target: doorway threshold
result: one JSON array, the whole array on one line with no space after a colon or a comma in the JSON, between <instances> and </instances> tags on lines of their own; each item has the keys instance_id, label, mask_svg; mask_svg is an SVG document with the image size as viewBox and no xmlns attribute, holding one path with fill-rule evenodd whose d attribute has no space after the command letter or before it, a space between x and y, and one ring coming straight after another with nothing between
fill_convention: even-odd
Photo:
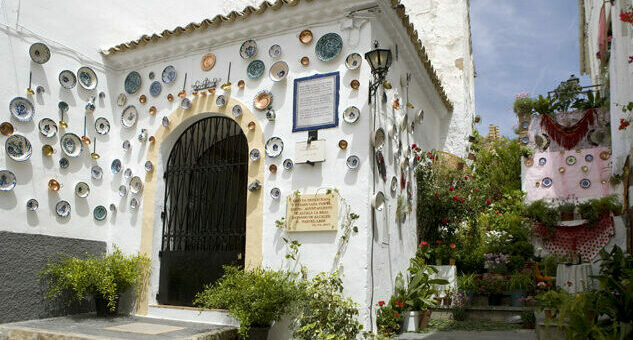
<instances>
[{"instance_id":1,"label":"doorway threshold","mask_svg":"<svg viewBox=\"0 0 633 340\"><path fill-rule=\"evenodd\" d=\"M239 327L239 322L229 314L229 312L225 310L211 309L204 309L186 306L160 305L148 305L148 314L144 316L150 318L173 320L210 324L215 325Z\"/></svg>"}]
</instances>

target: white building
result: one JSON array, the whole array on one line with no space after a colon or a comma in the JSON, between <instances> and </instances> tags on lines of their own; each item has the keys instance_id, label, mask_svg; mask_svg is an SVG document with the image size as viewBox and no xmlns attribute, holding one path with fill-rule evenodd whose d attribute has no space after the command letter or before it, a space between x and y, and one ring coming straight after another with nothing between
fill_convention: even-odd
<instances>
[{"instance_id":1,"label":"white building","mask_svg":"<svg viewBox=\"0 0 633 340\"><path fill-rule=\"evenodd\" d=\"M473 71L467 1L423 1L413 21L398 0L302 1L280 0L206 19L204 0L173 10L167 3L125 4L74 2L2 3L1 71L6 80L0 87L0 99L8 104L15 97L24 97L34 105L34 118L22 123L6 112L2 120L12 123L16 133L29 139L33 153L27 161L17 161L2 153L0 167L14 173L18 184L10 191L0 193L3 221L0 228L8 241L2 243L9 269L22 266L28 274L2 273L32 282L42 263L30 263L24 248L41 249L40 257L50 258L58 251L77 254L117 246L128 253L141 252L152 257L152 272L146 296L140 296L137 312L161 317L202 318L201 314L158 305L184 305L204 279L192 279L202 269L236 262L251 266L295 269L284 257L287 251L274 222L286 216L286 198L296 192L313 195L335 188L359 218L346 246L340 249L342 230L291 233L291 237L301 242L299 261L312 274L339 269L344 276L345 293L360 305L362 323L369 329L374 321L373 305L392 294L394 275L405 270L417 246L415 210L400 224L395 217L398 195L415 201L412 167L406 167L411 144L463 154L473 121ZM374 41L392 52L393 62L386 77L392 86L379 86L371 105L368 101L369 84L373 79L369 65L363 58L359 68L345 66L348 55L374 50ZM302 78L328 74L333 82L330 105L315 111L332 110L331 122L309 121L304 101L315 96L314 89L301 92ZM0 303L9 321L37 317L24 310L29 304L15 302L14 294L21 289L17 283L0 293ZM326 158L313 164L297 164L308 138L308 130L317 130ZM70 105L64 119L69 125L50 138L39 132L40 119L60 120L58 105L61 100ZM94 70L94 77L67 90L58 81L63 70L77 71L82 66ZM92 139L77 158L70 149L62 150L61 138L67 133ZM377 129L384 131L384 172L379 174L371 141ZM49 47L51 58L42 65L31 61L28 48L38 41ZM268 109L258 110L253 101L263 90L271 94L276 120L267 119ZM266 156L267 142L275 136L284 143L281 155ZM372 209L372 197L378 192L384 193L386 201L382 210ZM187 251L205 249L203 253L179 262L177 250ZM218 78L214 93L191 86ZM69 216L59 217L55 207L63 200L71 207ZM79 181L91 187L88 197L81 197L75 191ZM289 70L269 74L272 64L284 60ZM361 117L355 122L343 113L349 108L357 107ZM40 202L38 211L28 211L25 204L32 198ZM320 49L318 41L329 37L334 49ZM355 169L348 168L348 158L354 154L361 161ZM258 50L252 58L244 47L254 41ZM57 192L47 188L52 178L62 185ZM95 96L95 111L87 114L85 106ZM95 122L102 117L109 122L109 132ZM40 151L46 143L55 151L50 157ZM143 185L139 192L130 181L136 175ZM303 30L310 30L313 41L301 40ZM122 164L119 172L109 170L114 159ZM100 222L94 219L104 212L96 207L105 207L108 216ZM296 161L292 169L284 169L285 159ZM121 43L148 31L158 33ZM228 81L229 64L231 88L224 90L219 86ZM59 169L62 156L70 161L67 168ZM261 60L266 70L261 74L254 60ZM27 86L45 91L26 95ZM32 292L23 299L37 302L38 296ZM95 165L100 167L103 175L92 177ZM260 159L249 158L255 148L261 153ZM422 45L410 20L421 30ZM197 22L167 30L189 19ZM169 79L169 65L175 69L175 80ZM434 71L435 59L441 60L438 74ZM442 33L451 34L450 41L442 40ZM182 104L181 89L190 106ZM136 117L125 110L134 105ZM260 189L246 190L258 181ZM448 21L458 30L445 29ZM205 273L207 279L221 272ZM120 196L121 185L128 191Z\"/></svg>"}]
</instances>

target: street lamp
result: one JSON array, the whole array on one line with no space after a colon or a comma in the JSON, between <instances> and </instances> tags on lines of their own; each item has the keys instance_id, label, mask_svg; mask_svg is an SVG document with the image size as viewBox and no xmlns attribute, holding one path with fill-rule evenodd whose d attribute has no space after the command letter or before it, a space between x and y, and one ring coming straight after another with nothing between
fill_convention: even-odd
<instances>
[{"instance_id":1,"label":"street lamp","mask_svg":"<svg viewBox=\"0 0 633 340\"><path fill-rule=\"evenodd\" d=\"M379 46L378 41L374 41L374 49L366 53L365 54L365 58L369 65L370 65L372 74L374 79L370 84L369 91L369 101L371 104L371 97L375 94L378 87L384 80L390 66L392 62L392 57L390 49L379 49L378 46Z\"/></svg>"}]
</instances>

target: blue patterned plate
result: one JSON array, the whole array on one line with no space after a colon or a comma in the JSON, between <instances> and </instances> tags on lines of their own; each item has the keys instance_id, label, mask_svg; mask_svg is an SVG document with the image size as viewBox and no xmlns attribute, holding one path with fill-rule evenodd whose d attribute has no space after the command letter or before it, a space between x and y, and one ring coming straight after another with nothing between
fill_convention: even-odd
<instances>
[{"instance_id":1,"label":"blue patterned plate","mask_svg":"<svg viewBox=\"0 0 633 340\"><path fill-rule=\"evenodd\" d=\"M169 65L163 70L161 78L162 78L163 83L168 84L173 82L176 78L177 73L174 67L174 66Z\"/></svg>"},{"instance_id":2,"label":"blue patterned plate","mask_svg":"<svg viewBox=\"0 0 633 340\"><path fill-rule=\"evenodd\" d=\"M63 157L59 159L59 165L61 169L64 169L68 168L69 164L69 160L67 158Z\"/></svg>"},{"instance_id":3,"label":"blue patterned plate","mask_svg":"<svg viewBox=\"0 0 633 340\"><path fill-rule=\"evenodd\" d=\"M49 60L51 55L50 50L46 44L38 42L31 45L29 51L30 56L33 61L38 64L44 64Z\"/></svg>"},{"instance_id":4,"label":"blue patterned plate","mask_svg":"<svg viewBox=\"0 0 633 340\"><path fill-rule=\"evenodd\" d=\"M38 126L40 133L45 137L51 138L55 136L57 134L58 130L57 124L52 119L48 118L44 118L39 122Z\"/></svg>"},{"instance_id":5,"label":"blue patterned plate","mask_svg":"<svg viewBox=\"0 0 633 340\"><path fill-rule=\"evenodd\" d=\"M68 70L64 70L60 72L58 79L61 86L66 89L71 89L75 87L76 85L77 80L75 75L72 71Z\"/></svg>"},{"instance_id":6,"label":"blue patterned plate","mask_svg":"<svg viewBox=\"0 0 633 340\"><path fill-rule=\"evenodd\" d=\"M265 66L264 62L258 59L253 61L248 65L247 69L247 73L248 77L252 79L256 79L260 78L263 74L265 70Z\"/></svg>"},{"instance_id":7,"label":"blue patterned plate","mask_svg":"<svg viewBox=\"0 0 633 340\"><path fill-rule=\"evenodd\" d=\"M257 45L255 41L253 40L246 40L248 41L244 41L240 48L240 55L243 59L247 59L253 57L257 54Z\"/></svg>"},{"instance_id":8,"label":"blue patterned plate","mask_svg":"<svg viewBox=\"0 0 633 340\"><path fill-rule=\"evenodd\" d=\"M546 158L542 157L539 160L539 165L543 166L543 164L544 166L547 162Z\"/></svg>"},{"instance_id":9,"label":"blue patterned plate","mask_svg":"<svg viewBox=\"0 0 633 340\"><path fill-rule=\"evenodd\" d=\"M16 178L13 172L12 172L8 170L0 170L0 191L9 191L13 190L16 185Z\"/></svg>"},{"instance_id":10,"label":"blue patterned plate","mask_svg":"<svg viewBox=\"0 0 633 340\"><path fill-rule=\"evenodd\" d=\"M329 33L322 36L318 41L315 47L315 53L318 59L325 62L329 61L333 59L339 55L342 49L343 45L343 41L340 35L336 33Z\"/></svg>"},{"instance_id":11,"label":"blue patterned plate","mask_svg":"<svg viewBox=\"0 0 633 340\"><path fill-rule=\"evenodd\" d=\"M270 137L272 138L268 139L265 145L265 149L267 156L271 158L275 158L279 156L282 152L284 147L284 144L281 138L277 137Z\"/></svg>"},{"instance_id":12,"label":"blue patterned plate","mask_svg":"<svg viewBox=\"0 0 633 340\"><path fill-rule=\"evenodd\" d=\"M124 84L125 91L129 94L133 94L137 92L140 88L141 87L142 79L139 73L135 71L132 71L127 75L125 79Z\"/></svg>"},{"instance_id":13,"label":"blue patterned plate","mask_svg":"<svg viewBox=\"0 0 633 340\"><path fill-rule=\"evenodd\" d=\"M121 115L121 122L124 128L132 128L136 123L138 118L138 114L137 109L132 105L128 105L123 111Z\"/></svg>"},{"instance_id":14,"label":"blue patterned plate","mask_svg":"<svg viewBox=\"0 0 633 340\"><path fill-rule=\"evenodd\" d=\"M93 215L95 220L98 221L102 221L106 218L107 214L107 211L105 207L101 205L98 205L93 211Z\"/></svg>"},{"instance_id":15,"label":"blue patterned plate","mask_svg":"<svg viewBox=\"0 0 633 340\"><path fill-rule=\"evenodd\" d=\"M343 113L343 119L346 123L351 124L355 123L359 119L360 115L360 111L357 107L353 106L349 106Z\"/></svg>"},{"instance_id":16,"label":"blue patterned plate","mask_svg":"<svg viewBox=\"0 0 633 340\"><path fill-rule=\"evenodd\" d=\"M293 167L293 161L290 159L285 159L282 164L285 170L291 170Z\"/></svg>"},{"instance_id":17,"label":"blue patterned plate","mask_svg":"<svg viewBox=\"0 0 633 340\"><path fill-rule=\"evenodd\" d=\"M277 58L281 57L282 51L282 50L280 46L281 45L275 44L269 48L269 56L272 58Z\"/></svg>"},{"instance_id":18,"label":"blue patterned plate","mask_svg":"<svg viewBox=\"0 0 633 340\"><path fill-rule=\"evenodd\" d=\"M552 179L548 177L544 177L542 181L542 185L547 188L548 186L549 188L552 184Z\"/></svg>"},{"instance_id":19,"label":"blue patterned plate","mask_svg":"<svg viewBox=\"0 0 633 340\"><path fill-rule=\"evenodd\" d=\"M347 158L346 163L346 164L350 170L354 170L355 169L359 166L360 162L360 160L358 156L354 155L351 155Z\"/></svg>"},{"instance_id":20,"label":"blue patterned plate","mask_svg":"<svg viewBox=\"0 0 633 340\"><path fill-rule=\"evenodd\" d=\"M358 53L355 52L350 54L346 57L345 66L350 70L354 70L358 69L361 65L362 61L362 56Z\"/></svg>"},{"instance_id":21,"label":"blue patterned plate","mask_svg":"<svg viewBox=\"0 0 633 340\"><path fill-rule=\"evenodd\" d=\"M121 161L118 159L114 159L111 164L111 166L110 168L112 173L115 174L119 173L121 171L122 167Z\"/></svg>"},{"instance_id":22,"label":"blue patterned plate","mask_svg":"<svg viewBox=\"0 0 633 340\"><path fill-rule=\"evenodd\" d=\"M66 217L70 215L71 211L71 205L67 201L61 200L56 205L55 210L58 216L61 217Z\"/></svg>"},{"instance_id":23,"label":"blue patterned plate","mask_svg":"<svg viewBox=\"0 0 633 340\"><path fill-rule=\"evenodd\" d=\"M95 166L91 167L91 177L96 180L100 180L101 179L103 175L103 171L101 167L98 165L93 165Z\"/></svg>"},{"instance_id":24,"label":"blue patterned plate","mask_svg":"<svg viewBox=\"0 0 633 340\"><path fill-rule=\"evenodd\" d=\"M21 135L14 134L7 139L5 143L5 150L8 156L12 159L19 162L26 161L31 157L32 153L32 147L30 141L25 137Z\"/></svg>"},{"instance_id":25,"label":"blue patterned plate","mask_svg":"<svg viewBox=\"0 0 633 340\"><path fill-rule=\"evenodd\" d=\"M273 81L278 82L284 79L285 79L288 74L289 70L288 64L283 61L279 61L275 63L270 67L269 76Z\"/></svg>"},{"instance_id":26,"label":"blue patterned plate","mask_svg":"<svg viewBox=\"0 0 633 340\"><path fill-rule=\"evenodd\" d=\"M39 207L39 204L37 200L35 199L29 199L26 204L26 206L27 210L32 211L37 211Z\"/></svg>"},{"instance_id":27,"label":"blue patterned plate","mask_svg":"<svg viewBox=\"0 0 633 340\"><path fill-rule=\"evenodd\" d=\"M60 142L62 151L68 156L72 158L78 157L82 152L82 148L83 148L81 140L76 134L72 133L65 133L60 140Z\"/></svg>"},{"instance_id":28,"label":"blue patterned plate","mask_svg":"<svg viewBox=\"0 0 633 340\"><path fill-rule=\"evenodd\" d=\"M88 184L84 182L78 182L75 187L75 194L77 197L84 198L88 197L88 196L90 193L90 188Z\"/></svg>"},{"instance_id":29,"label":"blue patterned plate","mask_svg":"<svg viewBox=\"0 0 633 340\"><path fill-rule=\"evenodd\" d=\"M219 107L224 107L226 104L226 99L223 95L219 95L216 99L216 105Z\"/></svg>"},{"instance_id":30,"label":"blue patterned plate","mask_svg":"<svg viewBox=\"0 0 633 340\"><path fill-rule=\"evenodd\" d=\"M96 73L89 67L83 67L79 68L77 72L77 78L79 79L79 83L84 89L89 90L93 90L97 88L98 81Z\"/></svg>"},{"instance_id":31,"label":"blue patterned plate","mask_svg":"<svg viewBox=\"0 0 633 340\"><path fill-rule=\"evenodd\" d=\"M101 135L105 135L109 133L110 129L110 124L108 120L104 117L100 117L95 120L95 131L99 134Z\"/></svg>"},{"instance_id":32,"label":"blue patterned plate","mask_svg":"<svg viewBox=\"0 0 633 340\"><path fill-rule=\"evenodd\" d=\"M592 162L593 160L593 155L591 154L587 154L585 157L585 161L588 162Z\"/></svg>"},{"instance_id":33,"label":"blue patterned plate","mask_svg":"<svg viewBox=\"0 0 633 340\"><path fill-rule=\"evenodd\" d=\"M151 83L150 88L150 94L154 97L156 97L160 95L162 88L161 82L155 81Z\"/></svg>"},{"instance_id":34,"label":"blue patterned plate","mask_svg":"<svg viewBox=\"0 0 633 340\"><path fill-rule=\"evenodd\" d=\"M12 99L9 105L10 112L15 119L21 122L28 122L33 119L34 111L34 107L32 103L27 99L23 97L16 97Z\"/></svg>"},{"instance_id":35,"label":"blue patterned plate","mask_svg":"<svg viewBox=\"0 0 633 340\"><path fill-rule=\"evenodd\" d=\"M580 181L580 185L583 189L587 189L591 186L591 182L590 180L585 178Z\"/></svg>"}]
</instances>

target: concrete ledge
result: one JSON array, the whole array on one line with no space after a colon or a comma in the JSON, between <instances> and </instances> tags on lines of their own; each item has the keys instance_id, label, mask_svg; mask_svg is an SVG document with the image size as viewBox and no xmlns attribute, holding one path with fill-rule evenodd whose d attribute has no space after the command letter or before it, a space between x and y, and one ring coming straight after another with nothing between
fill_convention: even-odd
<instances>
[{"instance_id":1,"label":"concrete ledge","mask_svg":"<svg viewBox=\"0 0 633 340\"><path fill-rule=\"evenodd\" d=\"M509 317L519 315L525 310L531 309L527 307L497 306L490 306L486 307L478 306L473 306L466 309L466 320L495 321L504 321ZM432 308L431 320L452 320L452 309L448 308Z\"/></svg>"},{"instance_id":2,"label":"concrete ledge","mask_svg":"<svg viewBox=\"0 0 633 340\"><path fill-rule=\"evenodd\" d=\"M148 314L143 317L162 319L166 319L207 324L216 325L239 327L240 325L238 321L230 315L228 311L224 310L219 310L203 309L190 307L163 305L150 305L148 308Z\"/></svg>"}]
</instances>

